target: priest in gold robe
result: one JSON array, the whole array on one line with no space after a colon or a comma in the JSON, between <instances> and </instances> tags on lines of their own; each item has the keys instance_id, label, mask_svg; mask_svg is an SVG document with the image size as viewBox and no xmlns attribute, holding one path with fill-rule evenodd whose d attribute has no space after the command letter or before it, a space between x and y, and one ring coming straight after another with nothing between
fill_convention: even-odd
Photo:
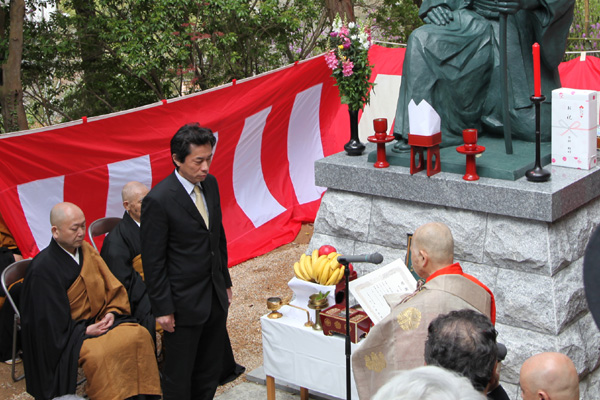
<instances>
[{"instance_id":1,"label":"priest in gold robe","mask_svg":"<svg viewBox=\"0 0 600 400\"><path fill-rule=\"evenodd\" d=\"M401 370L411 369L425 365L424 352L429 323L440 315L454 310L469 309L475 310L495 321L495 304L492 291L475 278L463 272L459 264L454 262L454 243L452 235L448 227L441 223L430 223L422 226L416 230L412 240L411 255L412 264L416 273L426 282L410 295L394 295L386 296L391 309L391 313L371 329L367 337L352 357L353 370L359 396L361 400L371 399L377 390Z\"/></svg>"},{"instance_id":2,"label":"priest in gold robe","mask_svg":"<svg viewBox=\"0 0 600 400\"><path fill-rule=\"evenodd\" d=\"M21 318L27 391L37 399L48 399L67 394L75 393L78 367L82 367L87 379L86 392L91 400L110 400L160 396L160 383L152 339L148 331L135 322L130 315L130 307L125 289L111 273L97 252L83 240L85 235L85 218L83 212L76 205L69 203L58 203L51 211L52 238L49 246L36 256L29 267L25 278L21 302Z\"/></svg>"}]
</instances>

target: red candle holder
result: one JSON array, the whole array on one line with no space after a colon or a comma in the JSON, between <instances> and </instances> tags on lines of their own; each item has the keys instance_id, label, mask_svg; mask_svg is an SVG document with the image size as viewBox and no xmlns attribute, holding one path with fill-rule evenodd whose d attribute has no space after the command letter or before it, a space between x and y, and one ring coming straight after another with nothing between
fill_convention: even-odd
<instances>
[{"instance_id":1,"label":"red candle holder","mask_svg":"<svg viewBox=\"0 0 600 400\"><path fill-rule=\"evenodd\" d=\"M374 164L374 168L386 168L390 166L386 159L386 152L385 145L390 142L394 140L394 136L387 134L387 118L378 118L373 120L373 126L376 134L367 138L368 141L377 144L377 160Z\"/></svg>"},{"instance_id":2,"label":"red candle holder","mask_svg":"<svg viewBox=\"0 0 600 400\"><path fill-rule=\"evenodd\" d=\"M479 179L476 169L476 155L484 152L486 147L477 145L478 134L476 129L465 129L463 132L463 138L465 145L457 147L455 151L466 155L466 172L462 179L469 181L475 181Z\"/></svg>"}]
</instances>

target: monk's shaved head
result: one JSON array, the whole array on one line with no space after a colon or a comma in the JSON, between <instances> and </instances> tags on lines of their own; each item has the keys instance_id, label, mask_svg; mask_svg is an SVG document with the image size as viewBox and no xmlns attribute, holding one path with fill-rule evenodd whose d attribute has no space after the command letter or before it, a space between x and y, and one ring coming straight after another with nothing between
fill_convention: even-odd
<instances>
[{"instance_id":1,"label":"monk's shaved head","mask_svg":"<svg viewBox=\"0 0 600 400\"><path fill-rule=\"evenodd\" d=\"M149 190L142 182L132 181L123 186L122 193L123 205L133 220L139 223L141 222L141 207L143 198L148 194Z\"/></svg>"},{"instance_id":2,"label":"monk's shaved head","mask_svg":"<svg viewBox=\"0 0 600 400\"><path fill-rule=\"evenodd\" d=\"M454 254L454 243L452 235L449 228L445 224L437 222L432 222L421 226L414 232L411 244L411 259L414 270L421 278L426 279L438 270L453 264Z\"/></svg>"},{"instance_id":3,"label":"monk's shaved head","mask_svg":"<svg viewBox=\"0 0 600 400\"><path fill-rule=\"evenodd\" d=\"M454 243L452 234L450 230L445 224L438 222L433 222L420 226L413 235L413 245L417 247L420 250L425 250L429 255L431 262L445 266L452 264L454 256Z\"/></svg>"},{"instance_id":4,"label":"monk's shaved head","mask_svg":"<svg viewBox=\"0 0 600 400\"><path fill-rule=\"evenodd\" d=\"M85 217L83 211L75 204L67 202L63 202L55 205L52 209L50 215L50 220L52 227L52 236L57 243L66 250L72 253L81 246L85 235Z\"/></svg>"},{"instance_id":5,"label":"monk's shaved head","mask_svg":"<svg viewBox=\"0 0 600 400\"><path fill-rule=\"evenodd\" d=\"M577 371L574 364L568 356L560 353L547 352L535 355L526 360L521 367L520 376L520 384L523 394L523 400L543 399L560 400L579 400L579 381Z\"/></svg>"},{"instance_id":6,"label":"monk's shaved head","mask_svg":"<svg viewBox=\"0 0 600 400\"><path fill-rule=\"evenodd\" d=\"M76 205L72 203L67 202L63 202L55 205L52 209L50 213L50 222L52 226L58 226L65 222L66 220L75 216L84 216L83 211Z\"/></svg>"},{"instance_id":7,"label":"monk's shaved head","mask_svg":"<svg viewBox=\"0 0 600 400\"><path fill-rule=\"evenodd\" d=\"M136 201L140 194L146 195L149 191L146 185L140 182L136 181L132 181L123 186L122 193L122 200L131 202Z\"/></svg>"}]
</instances>

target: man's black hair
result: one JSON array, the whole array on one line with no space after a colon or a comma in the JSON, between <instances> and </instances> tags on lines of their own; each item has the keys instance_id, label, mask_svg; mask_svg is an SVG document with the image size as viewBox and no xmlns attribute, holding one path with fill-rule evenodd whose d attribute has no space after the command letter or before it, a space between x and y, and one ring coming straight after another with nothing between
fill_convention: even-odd
<instances>
[{"instance_id":1,"label":"man's black hair","mask_svg":"<svg viewBox=\"0 0 600 400\"><path fill-rule=\"evenodd\" d=\"M428 328L428 336L425 346L425 361L427 365L436 365L456 372L468 378L475 389L481 392L485 389L492 377L498 351L496 342L497 332L488 317L476 311L464 309L439 316L431 322Z\"/></svg>"},{"instance_id":2,"label":"man's black hair","mask_svg":"<svg viewBox=\"0 0 600 400\"><path fill-rule=\"evenodd\" d=\"M183 163L191 151L190 146L191 144L199 146L210 144L213 149L216 143L216 139L212 131L208 128L200 126L199 123L191 123L183 126L176 132L170 142L171 154L175 154L175 158L180 162Z\"/></svg>"}]
</instances>

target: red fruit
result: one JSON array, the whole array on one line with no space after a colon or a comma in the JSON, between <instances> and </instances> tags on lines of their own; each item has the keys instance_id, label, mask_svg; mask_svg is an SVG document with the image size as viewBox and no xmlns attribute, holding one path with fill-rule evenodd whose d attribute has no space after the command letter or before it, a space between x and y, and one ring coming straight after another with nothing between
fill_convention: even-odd
<instances>
[{"instance_id":1,"label":"red fruit","mask_svg":"<svg viewBox=\"0 0 600 400\"><path fill-rule=\"evenodd\" d=\"M333 252L336 252L336 250L333 246L329 245L324 245L320 247L318 252L319 256L323 255L327 255Z\"/></svg>"}]
</instances>

